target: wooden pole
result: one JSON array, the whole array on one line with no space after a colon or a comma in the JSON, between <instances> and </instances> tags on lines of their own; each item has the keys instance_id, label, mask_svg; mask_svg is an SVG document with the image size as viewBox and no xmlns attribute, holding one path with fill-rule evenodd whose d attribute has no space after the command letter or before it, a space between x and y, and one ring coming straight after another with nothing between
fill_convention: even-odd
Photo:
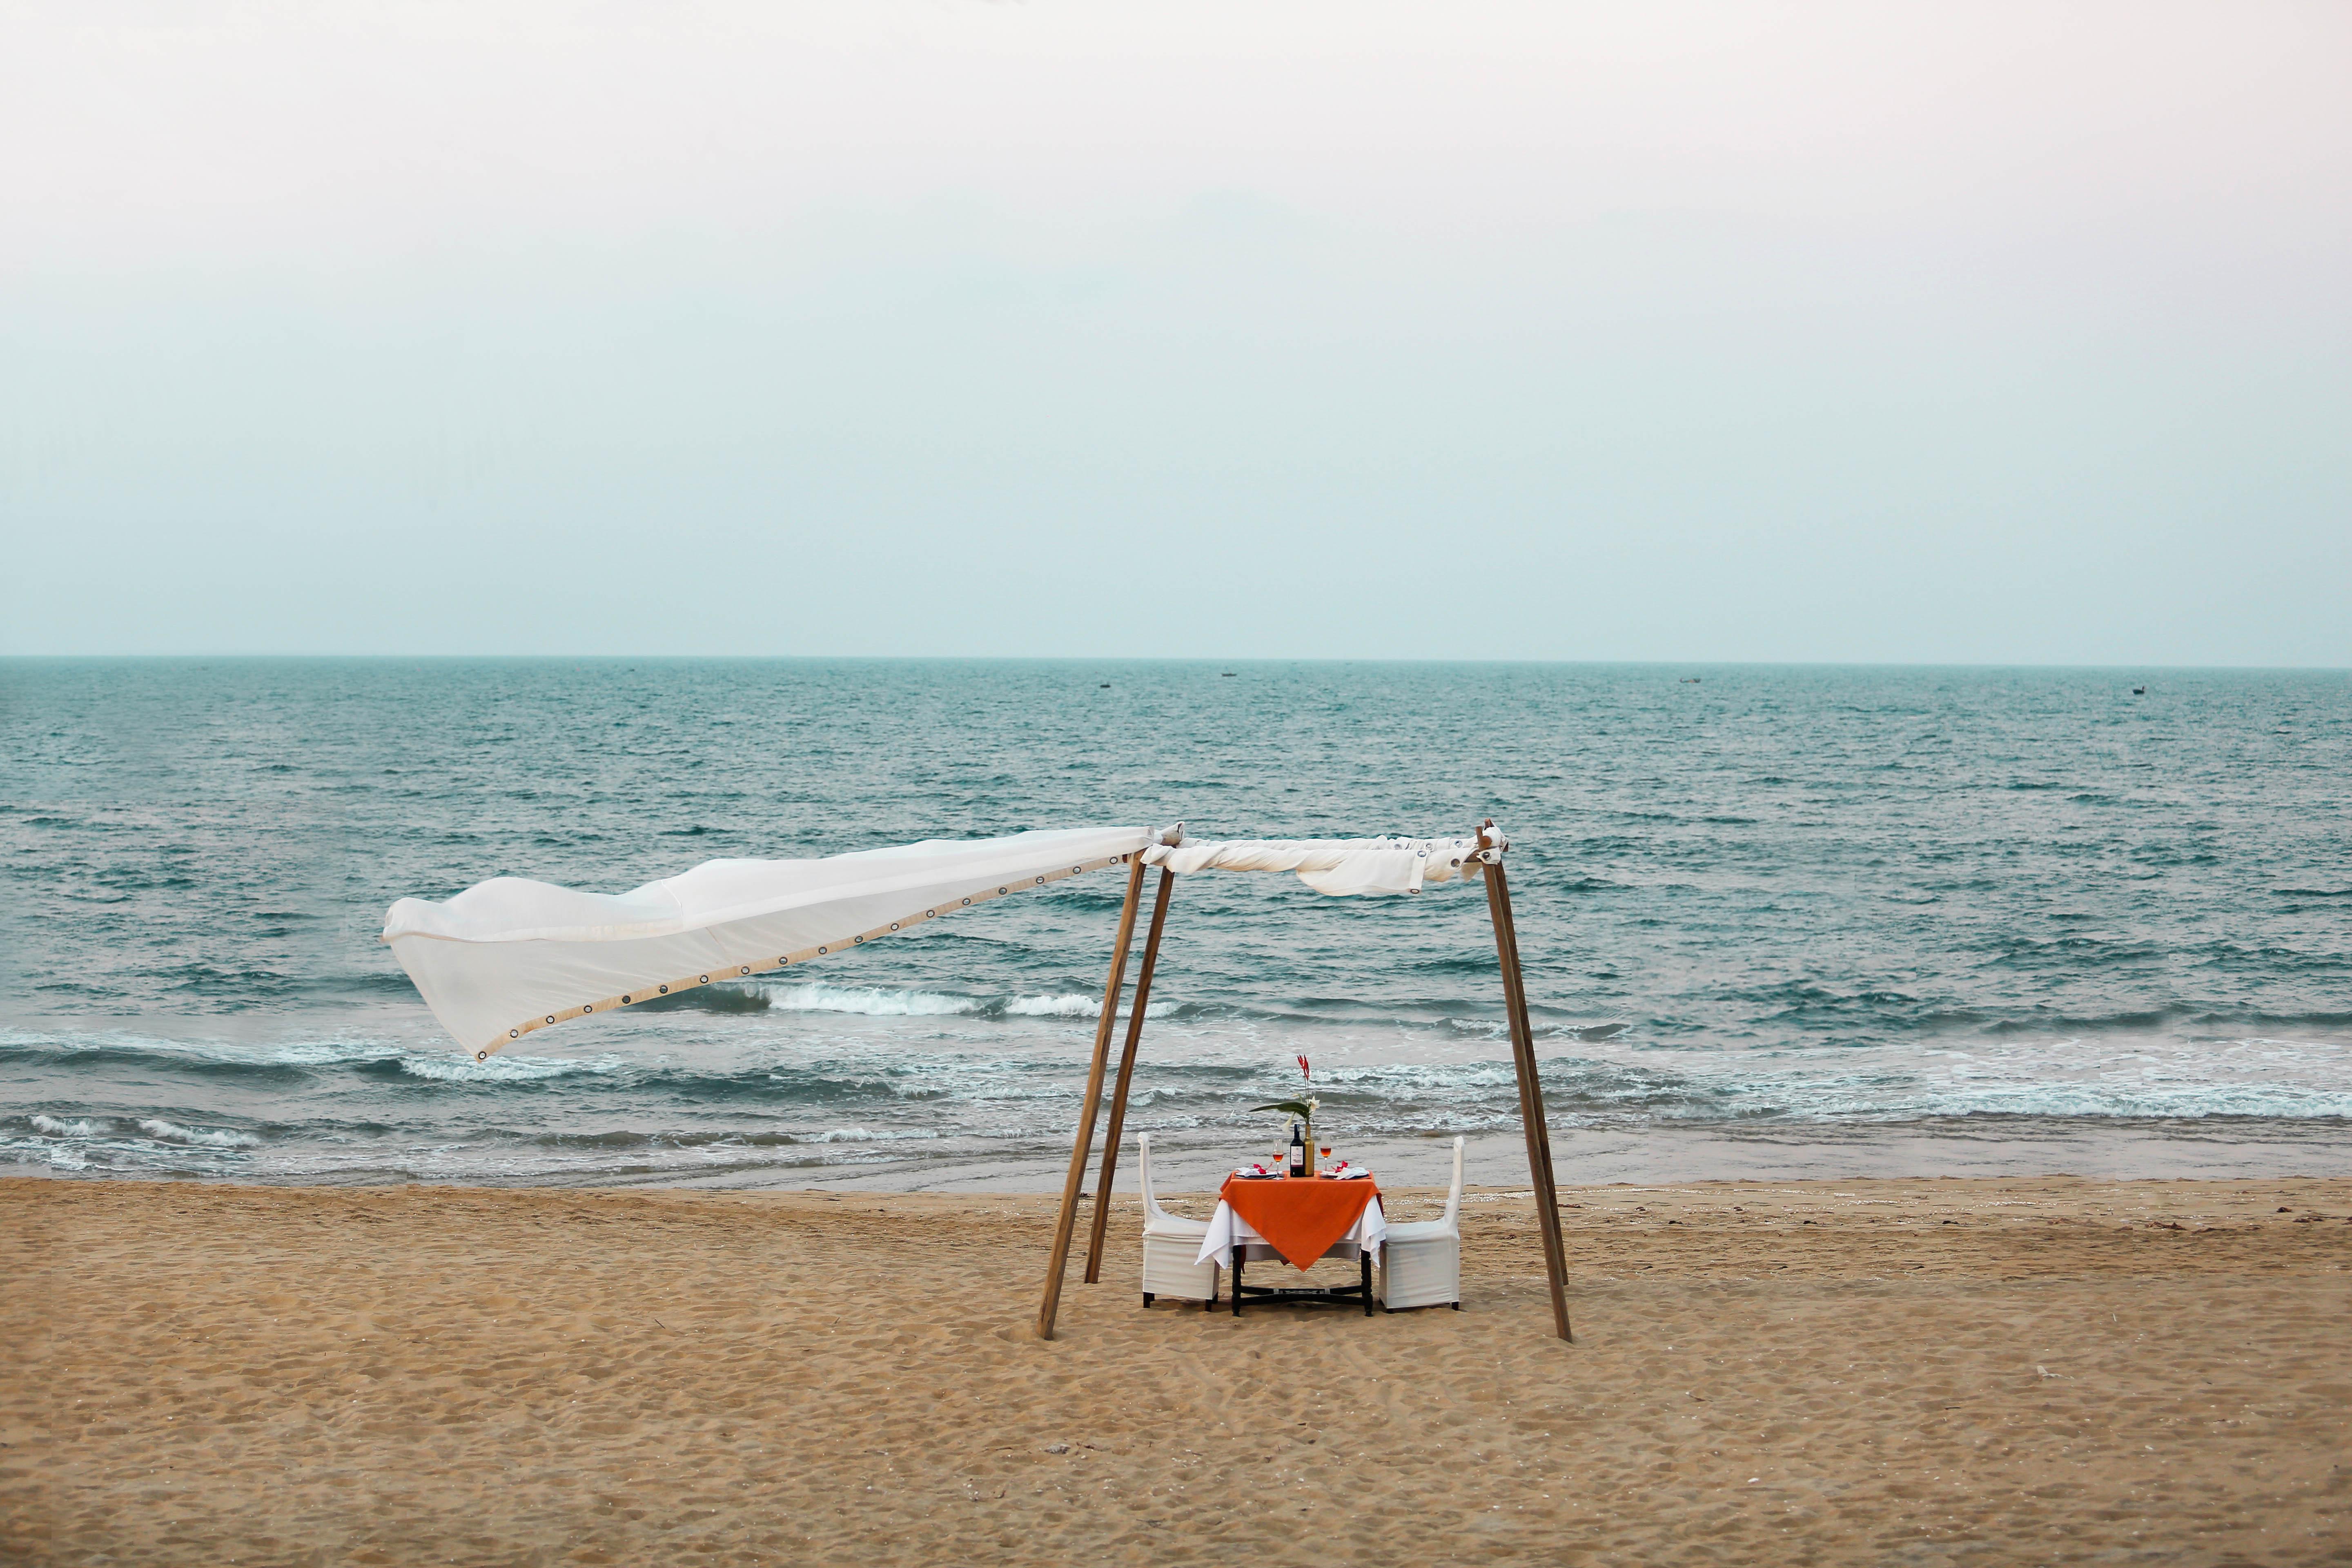
<instances>
[{"instance_id":1,"label":"wooden pole","mask_svg":"<svg viewBox=\"0 0 2352 1568\"><path fill-rule=\"evenodd\" d=\"M1045 1286L1036 1327L1039 1339L1051 1340L1068 1254L1074 1233L1076 1209L1100 1101L1109 1042L1115 1026L1145 868L1140 851L1132 856L1130 875L1119 920L1083 1103L1056 1226L1051 1264Z\"/></svg>"},{"instance_id":2,"label":"wooden pole","mask_svg":"<svg viewBox=\"0 0 2352 1568\"><path fill-rule=\"evenodd\" d=\"M1549 1140L1548 1117L1543 1114L1539 1079L1536 1071L1532 1030L1522 965L1517 939L1515 913L1509 899L1507 879L1501 886L1500 907L1508 939L1507 1001L1514 1010L1515 1058L1518 1049L1517 1042L1524 1040L1530 1090L1538 1115L1532 1125L1540 1152L1543 1178L1548 1186L1556 1182Z\"/></svg>"},{"instance_id":3,"label":"wooden pole","mask_svg":"<svg viewBox=\"0 0 2352 1568\"><path fill-rule=\"evenodd\" d=\"M1112 1097L1100 1171L1096 1189L1090 1238L1084 1279L1088 1284L1098 1282L1106 1237L1109 1204L1120 1147L1126 1107L1175 876L1164 867L1155 890L1154 904L1133 997L1129 1005L1129 1023Z\"/></svg>"},{"instance_id":4,"label":"wooden pole","mask_svg":"<svg viewBox=\"0 0 2352 1568\"><path fill-rule=\"evenodd\" d=\"M1566 1295L1566 1267L1545 1115L1507 879L1499 858L1484 868L1503 978L1531 1173L1531 1181L1557 1331L1561 1339L1573 1342Z\"/></svg>"}]
</instances>

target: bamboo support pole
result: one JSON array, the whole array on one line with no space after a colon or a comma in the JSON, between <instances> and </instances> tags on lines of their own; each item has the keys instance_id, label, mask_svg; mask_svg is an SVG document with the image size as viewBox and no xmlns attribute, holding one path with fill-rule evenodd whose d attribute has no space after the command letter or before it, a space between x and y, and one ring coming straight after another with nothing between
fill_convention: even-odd
<instances>
[{"instance_id":1,"label":"bamboo support pole","mask_svg":"<svg viewBox=\"0 0 2352 1568\"><path fill-rule=\"evenodd\" d=\"M1098 1283L1116 1169L1120 1151L1125 1112L1175 876L1163 867L1155 890L1153 909L1129 1013L1129 1022L1112 1096L1100 1170L1096 1188L1090 1238L1084 1278L1086 1283Z\"/></svg>"},{"instance_id":2,"label":"bamboo support pole","mask_svg":"<svg viewBox=\"0 0 2352 1568\"><path fill-rule=\"evenodd\" d=\"M1074 1235L1076 1209L1101 1098L1110 1038L1116 1023L1127 962L1138 910L1145 865L1140 852L1132 856L1130 872L1118 924L1079 1121L1058 1215L1050 1267L1045 1284L1036 1328L1039 1339L1052 1339L1069 1249Z\"/></svg>"},{"instance_id":3,"label":"bamboo support pole","mask_svg":"<svg viewBox=\"0 0 2352 1568\"><path fill-rule=\"evenodd\" d=\"M1499 859L1484 869L1503 978L1531 1173L1531 1182L1557 1332L1563 1341L1573 1342L1566 1295L1566 1268L1546 1120L1507 878Z\"/></svg>"}]
</instances>

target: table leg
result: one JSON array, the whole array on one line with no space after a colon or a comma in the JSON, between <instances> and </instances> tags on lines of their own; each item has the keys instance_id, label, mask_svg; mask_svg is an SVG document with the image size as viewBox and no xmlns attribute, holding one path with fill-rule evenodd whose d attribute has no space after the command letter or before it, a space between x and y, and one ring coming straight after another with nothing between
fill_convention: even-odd
<instances>
[{"instance_id":1,"label":"table leg","mask_svg":"<svg viewBox=\"0 0 2352 1568\"><path fill-rule=\"evenodd\" d=\"M1371 1280L1371 1260L1369 1249L1360 1252L1360 1260L1361 1268L1361 1283L1365 1316L1373 1315Z\"/></svg>"},{"instance_id":2,"label":"table leg","mask_svg":"<svg viewBox=\"0 0 2352 1568\"><path fill-rule=\"evenodd\" d=\"M1240 1316L1242 1304L1242 1287L1244 1255L1241 1246L1237 1243L1232 1258L1232 1315Z\"/></svg>"}]
</instances>

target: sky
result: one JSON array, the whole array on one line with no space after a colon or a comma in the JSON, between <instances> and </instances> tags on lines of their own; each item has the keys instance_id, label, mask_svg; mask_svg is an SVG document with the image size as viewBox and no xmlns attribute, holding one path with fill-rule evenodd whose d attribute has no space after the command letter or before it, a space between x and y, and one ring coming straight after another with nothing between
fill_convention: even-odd
<instances>
[{"instance_id":1,"label":"sky","mask_svg":"<svg viewBox=\"0 0 2352 1568\"><path fill-rule=\"evenodd\" d=\"M0 4L0 654L887 655L2352 666L2352 5L2324 4L1547 5L903 3Z\"/></svg>"}]
</instances>

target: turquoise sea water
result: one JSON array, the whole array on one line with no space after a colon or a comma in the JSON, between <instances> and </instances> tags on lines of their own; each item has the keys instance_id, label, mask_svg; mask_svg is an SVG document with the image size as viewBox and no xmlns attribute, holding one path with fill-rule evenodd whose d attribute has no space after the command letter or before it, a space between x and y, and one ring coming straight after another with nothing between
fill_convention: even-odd
<instances>
[{"instance_id":1,"label":"turquoise sea water","mask_svg":"<svg viewBox=\"0 0 2352 1568\"><path fill-rule=\"evenodd\" d=\"M2021 1169L2352 1171L2352 679L2345 673L1093 662L193 660L0 662L0 1161L64 1174L223 1176L262 1181L687 1182L1034 1187L1055 1180L1066 1145L1122 881L1103 872L843 956L829 968L565 1025L480 1068L443 1037L376 935L386 906L505 873L617 891L714 857L820 855L930 837L1181 819L1204 837L1451 834L1503 822L1562 1177ZM1131 1120L1192 1174L1269 1145L1270 1119L1246 1109L1292 1088L1296 1053L1314 1058L1330 1137L1433 1181L1441 1135L1470 1132L1484 1174L1509 1179L1517 1122L1483 893L1444 887L1412 900L1327 900L1286 877L1201 876L1180 884Z\"/></svg>"}]
</instances>

